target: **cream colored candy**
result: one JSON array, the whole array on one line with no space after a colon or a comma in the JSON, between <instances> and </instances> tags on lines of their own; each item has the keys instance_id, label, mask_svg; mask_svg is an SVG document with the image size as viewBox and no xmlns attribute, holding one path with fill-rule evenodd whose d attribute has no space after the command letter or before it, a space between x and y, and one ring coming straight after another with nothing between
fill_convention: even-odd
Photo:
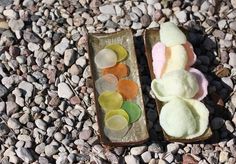
<instances>
[{"instance_id":1,"label":"cream colored candy","mask_svg":"<svg viewBox=\"0 0 236 164\"><path fill-rule=\"evenodd\" d=\"M187 53L185 49L182 45L177 45L172 47L166 48L166 54L165 52L166 59L166 63L162 69L162 74L161 76L169 72L181 69L185 69L186 65L188 61L188 58Z\"/></svg>"},{"instance_id":2,"label":"cream colored candy","mask_svg":"<svg viewBox=\"0 0 236 164\"><path fill-rule=\"evenodd\" d=\"M116 65L117 61L117 56L115 52L109 49L105 49L107 48L100 50L96 55L94 61L95 59L95 62L98 68L102 69L111 67L115 65Z\"/></svg>"},{"instance_id":3,"label":"cream colored candy","mask_svg":"<svg viewBox=\"0 0 236 164\"><path fill-rule=\"evenodd\" d=\"M209 112L203 103L200 102L196 100L190 99L185 99L185 100L178 98L173 98L171 101L164 105L162 109L161 108L160 119L160 124L161 126L168 135L175 137L179 137L189 139L197 137L203 134L206 130L208 126L208 122Z\"/></svg>"},{"instance_id":4,"label":"cream colored candy","mask_svg":"<svg viewBox=\"0 0 236 164\"><path fill-rule=\"evenodd\" d=\"M169 101L174 97L191 98L195 96L199 89L198 83L196 77L192 74L182 69L180 70L173 71L163 75L164 76L160 79L154 79L151 84L151 88L156 97L161 101L165 101L164 102Z\"/></svg>"},{"instance_id":5,"label":"cream colored candy","mask_svg":"<svg viewBox=\"0 0 236 164\"><path fill-rule=\"evenodd\" d=\"M176 45L185 44L187 40L185 35L184 34L174 23L170 22L167 22L160 25L160 38L161 42L165 44L168 47L174 46Z\"/></svg>"}]
</instances>

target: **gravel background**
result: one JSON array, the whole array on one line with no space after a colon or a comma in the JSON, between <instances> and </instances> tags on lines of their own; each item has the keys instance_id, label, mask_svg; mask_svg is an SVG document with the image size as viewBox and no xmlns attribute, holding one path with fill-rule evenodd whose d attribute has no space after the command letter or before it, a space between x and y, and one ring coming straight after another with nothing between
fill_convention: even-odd
<instances>
[{"instance_id":1,"label":"gravel background","mask_svg":"<svg viewBox=\"0 0 236 164\"><path fill-rule=\"evenodd\" d=\"M154 0L136 1L112 0L108 1L96 0L0 0L0 163L6 164L11 163L38 163L42 164L53 163L63 164L72 163L125 163L134 164L138 163L163 164L167 163L216 164L221 163L236 164L236 115L235 111L236 103L236 94L234 94L236 77L236 0L206 0L182 1ZM155 108L154 100L150 98L150 77L144 52L143 41L141 35L144 29L154 27L159 27L159 24L169 20L189 30L189 40L194 46L198 59L194 66L203 72L209 81L208 96L203 100L210 112L210 124L213 130L213 137L207 141L193 144L173 143L166 142L163 138ZM94 99L86 47L87 41L86 33L91 32L112 32L129 27L134 29L137 54L141 73L142 88L145 96L145 103L149 125L150 139L147 143L133 147L118 147L109 149L99 144L97 132L98 128L94 106Z\"/></svg>"}]
</instances>

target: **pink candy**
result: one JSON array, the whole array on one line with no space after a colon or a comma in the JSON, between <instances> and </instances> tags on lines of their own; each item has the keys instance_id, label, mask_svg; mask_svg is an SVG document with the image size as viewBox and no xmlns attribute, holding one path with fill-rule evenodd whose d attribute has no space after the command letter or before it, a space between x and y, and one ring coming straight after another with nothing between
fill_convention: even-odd
<instances>
[{"instance_id":1,"label":"pink candy","mask_svg":"<svg viewBox=\"0 0 236 164\"><path fill-rule=\"evenodd\" d=\"M194 99L201 100L208 94L208 89L207 91L208 86L208 82L206 78L205 77L202 72L194 68L190 68L189 71L191 73L195 76L198 82L199 86L199 90L195 96L194 95Z\"/></svg>"},{"instance_id":2,"label":"pink candy","mask_svg":"<svg viewBox=\"0 0 236 164\"><path fill-rule=\"evenodd\" d=\"M166 62L165 49L165 45L163 43L159 42L155 44L152 50L153 67L153 70L156 78L160 78L160 77L162 73L162 69L163 69Z\"/></svg>"},{"instance_id":3,"label":"pink candy","mask_svg":"<svg viewBox=\"0 0 236 164\"><path fill-rule=\"evenodd\" d=\"M191 43L187 42L182 46L184 46L187 52L188 58L188 62L186 67L187 69L193 65L196 61L196 57L197 59L195 52L194 54L193 45L192 47Z\"/></svg>"}]
</instances>

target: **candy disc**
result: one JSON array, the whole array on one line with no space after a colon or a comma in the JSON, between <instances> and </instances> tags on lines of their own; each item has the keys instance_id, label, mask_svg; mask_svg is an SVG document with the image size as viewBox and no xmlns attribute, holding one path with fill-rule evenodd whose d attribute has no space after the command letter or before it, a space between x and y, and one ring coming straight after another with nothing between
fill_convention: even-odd
<instances>
[{"instance_id":1,"label":"candy disc","mask_svg":"<svg viewBox=\"0 0 236 164\"><path fill-rule=\"evenodd\" d=\"M122 106L121 108L125 110L128 114L129 118L129 123L132 123L136 121L140 118L142 110L141 112L141 110L139 106L135 103L127 101L125 101Z\"/></svg>"},{"instance_id":2,"label":"candy disc","mask_svg":"<svg viewBox=\"0 0 236 164\"><path fill-rule=\"evenodd\" d=\"M98 101L102 108L106 111L114 109L120 109L120 107L121 107L123 103L123 99L121 95L117 92L110 91L106 91L104 92L98 97Z\"/></svg>"},{"instance_id":3,"label":"candy disc","mask_svg":"<svg viewBox=\"0 0 236 164\"><path fill-rule=\"evenodd\" d=\"M122 79L120 80L119 81L117 87L118 92L126 99L133 99L137 96L138 92L138 87L137 83L131 80Z\"/></svg>"},{"instance_id":4,"label":"candy disc","mask_svg":"<svg viewBox=\"0 0 236 164\"><path fill-rule=\"evenodd\" d=\"M128 53L124 47L122 45L118 44L111 44L113 45L109 45L105 47L105 48L113 50L117 55L117 61L119 62L127 58L128 54Z\"/></svg>"},{"instance_id":5,"label":"candy disc","mask_svg":"<svg viewBox=\"0 0 236 164\"><path fill-rule=\"evenodd\" d=\"M105 125L108 129L113 130L118 130L118 131L123 129L128 126L128 122L126 118L124 116L120 115L114 115L110 117L106 120L105 121Z\"/></svg>"},{"instance_id":6,"label":"candy disc","mask_svg":"<svg viewBox=\"0 0 236 164\"><path fill-rule=\"evenodd\" d=\"M170 22L165 22L167 23L162 23L160 26L160 41L166 45L167 47L171 47L177 45L183 44L186 43L187 40L185 35L184 34L174 23Z\"/></svg>"},{"instance_id":7,"label":"candy disc","mask_svg":"<svg viewBox=\"0 0 236 164\"><path fill-rule=\"evenodd\" d=\"M105 127L104 128L104 133L110 140L115 141L120 141L122 137L124 137L127 133L129 129L129 126L126 126L124 129L120 130L112 130Z\"/></svg>"},{"instance_id":8,"label":"candy disc","mask_svg":"<svg viewBox=\"0 0 236 164\"><path fill-rule=\"evenodd\" d=\"M126 64L118 63L118 64L112 67L104 69L103 69L102 73L103 71L103 75L109 74L113 74L114 75L119 79L124 78L128 76L129 72L128 66Z\"/></svg>"},{"instance_id":9,"label":"candy disc","mask_svg":"<svg viewBox=\"0 0 236 164\"><path fill-rule=\"evenodd\" d=\"M189 98L193 98L196 94L198 92L199 88L198 82L196 78L193 74L182 69L174 71L173 71L163 75L164 76L160 79L154 79L151 84L151 88L156 97L161 101L167 102L168 101L175 97Z\"/></svg>"},{"instance_id":10,"label":"candy disc","mask_svg":"<svg viewBox=\"0 0 236 164\"><path fill-rule=\"evenodd\" d=\"M129 123L129 116L126 111L125 111L122 109L118 109L116 110L112 110L108 111L105 115L105 119L103 120L107 120L111 117L115 115L118 115L123 116Z\"/></svg>"},{"instance_id":11,"label":"candy disc","mask_svg":"<svg viewBox=\"0 0 236 164\"><path fill-rule=\"evenodd\" d=\"M96 89L98 92L100 94L105 91L114 91L116 90L117 82L118 84L118 79L112 74L106 74L95 81L95 85Z\"/></svg>"},{"instance_id":12,"label":"candy disc","mask_svg":"<svg viewBox=\"0 0 236 164\"><path fill-rule=\"evenodd\" d=\"M152 49L153 69L154 73L156 78L160 78L161 77L162 69L163 69L166 62L166 58L165 54L166 48L164 44L160 42L159 42L155 44Z\"/></svg>"},{"instance_id":13,"label":"candy disc","mask_svg":"<svg viewBox=\"0 0 236 164\"><path fill-rule=\"evenodd\" d=\"M98 68L102 69L104 68L108 68L114 66L117 62L117 56L115 52L110 49L103 49L101 50L96 54L95 59L94 58L96 64Z\"/></svg>"}]
</instances>

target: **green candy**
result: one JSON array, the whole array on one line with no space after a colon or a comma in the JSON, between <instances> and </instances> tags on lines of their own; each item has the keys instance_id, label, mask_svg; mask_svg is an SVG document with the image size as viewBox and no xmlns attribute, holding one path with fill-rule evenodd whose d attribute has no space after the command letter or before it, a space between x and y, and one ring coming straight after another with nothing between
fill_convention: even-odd
<instances>
[{"instance_id":1,"label":"green candy","mask_svg":"<svg viewBox=\"0 0 236 164\"><path fill-rule=\"evenodd\" d=\"M123 103L121 108L127 112L129 116L129 123L132 123L136 121L140 118L142 112L139 106L135 103L127 101L123 101L125 102Z\"/></svg>"}]
</instances>

